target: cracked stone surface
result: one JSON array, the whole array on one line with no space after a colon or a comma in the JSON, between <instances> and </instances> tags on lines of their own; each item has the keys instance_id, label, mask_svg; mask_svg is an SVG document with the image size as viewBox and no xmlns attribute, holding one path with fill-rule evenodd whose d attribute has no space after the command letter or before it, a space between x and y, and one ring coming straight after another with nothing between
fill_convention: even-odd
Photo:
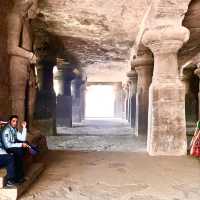
<instances>
[{"instance_id":1,"label":"cracked stone surface","mask_svg":"<svg viewBox=\"0 0 200 200\"><path fill-rule=\"evenodd\" d=\"M44 161L46 162L46 169L42 175L26 194L25 194L19 199L24 200L40 200L44 199L51 200L102 200L189 200L198 200L200 193L200 178L199 161L190 157L150 157L144 153L101 152L56 151L54 151L49 151Z\"/></svg>"}]
</instances>

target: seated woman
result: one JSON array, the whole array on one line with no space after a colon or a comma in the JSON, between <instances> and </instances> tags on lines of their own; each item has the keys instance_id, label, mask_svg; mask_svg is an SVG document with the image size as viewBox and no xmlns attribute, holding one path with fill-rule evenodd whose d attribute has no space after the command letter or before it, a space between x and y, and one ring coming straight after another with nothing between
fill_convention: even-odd
<instances>
[{"instance_id":1,"label":"seated woman","mask_svg":"<svg viewBox=\"0 0 200 200\"><path fill-rule=\"evenodd\" d=\"M13 155L9 155L4 148L2 142L1 138L0 141L0 168L6 168L7 172L7 182L6 186L9 187L10 187L14 186L16 182L15 181L16 176L15 175L15 164ZM0 124L1 126L1 121Z\"/></svg>"},{"instance_id":2,"label":"seated woman","mask_svg":"<svg viewBox=\"0 0 200 200\"><path fill-rule=\"evenodd\" d=\"M16 180L18 183L22 183L25 181L24 177L23 160L24 154L24 150L25 148L29 148L29 146L26 142L27 132L26 126L26 122L23 122L22 125L23 130L20 133L17 129L18 123L18 116L16 115L12 115L9 120L9 122L5 127L2 132L2 139L3 145L8 153L14 155L15 164L16 168Z\"/></svg>"}]
</instances>

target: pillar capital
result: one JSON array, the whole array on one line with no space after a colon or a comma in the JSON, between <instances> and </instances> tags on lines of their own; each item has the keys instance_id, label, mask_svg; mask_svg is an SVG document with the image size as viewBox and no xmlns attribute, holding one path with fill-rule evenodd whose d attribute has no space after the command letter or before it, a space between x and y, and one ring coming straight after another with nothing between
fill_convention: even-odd
<instances>
[{"instance_id":1,"label":"pillar capital","mask_svg":"<svg viewBox=\"0 0 200 200\"><path fill-rule=\"evenodd\" d=\"M154 63L153 56L148 54L143 54L145 55L137 56L134 60L133 58L132 64L132 68L137 68L143 66L153 66L153 61Z\"/></svg>"},{"instance_id":2,"label":"pillar capital","mask_svg":"<svg viewBox=\"0 0 200 200\"><path fill-rule=\"evenodd\" d=\"M115 91L122 90L122 82L117 82L113 84L114 88Z\"/></svg>"},{"instance_id":3,"label":"pillar capital","mask_svg":"<svg viewBox=\"0 0 200 200\"><path fill-rule=\"evenodd\" d=\"M133 69L128 72L126 73L128 74L126 74L130 81L134 81L134 83L137 79L137 74L135 70Z\"/></svg>"},{"instance_id":4,"label":"pillar capital","mask_svg":"<svg viewBox=\"0 0 200 200\"><path fill-rule=\"evenodd\" d=\"M187 81L189 81L190 77L184 74L180 75L180 80L184 82Z\"/></svg>"},{"instance_id":5,"label":"pillar capital","mask_svg":"<svg viewBox=\"0 0 200 200\"><path fill-rule=\"evenodd\" d=\"M166 27L150 29L148 30L144 33L142 41L144 45L150 48L154 54L154 55L159 54L177 53L180 48L181 48L183 44L189 40L190 33L188 29L182 26L177 26L171 27L173 26L169 27Z\"/></svg>"}]
</instances>

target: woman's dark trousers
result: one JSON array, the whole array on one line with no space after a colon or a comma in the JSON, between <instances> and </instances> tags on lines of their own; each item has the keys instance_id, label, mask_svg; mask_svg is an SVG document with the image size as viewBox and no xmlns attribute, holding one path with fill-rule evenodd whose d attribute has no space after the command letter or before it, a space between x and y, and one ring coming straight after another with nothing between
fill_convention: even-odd
<instances>
[{"instance_id":1,"label":"woman's dark trousers","mask_svg":"<svg viewBox=\"0 0 200 200\"><path fill-rule=\"evenodd\" d=\"M13 155L5 154L1 154L0 157L0 168L5 167L7 171L7 179L10 181L14 181L16 177L15 176L15 160Z\"/></svg>"}]
</instances>

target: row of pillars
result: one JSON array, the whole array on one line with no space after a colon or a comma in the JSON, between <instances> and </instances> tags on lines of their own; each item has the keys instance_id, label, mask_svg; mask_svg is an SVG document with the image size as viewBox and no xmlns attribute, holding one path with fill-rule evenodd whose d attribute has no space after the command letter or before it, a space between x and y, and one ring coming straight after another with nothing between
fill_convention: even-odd
<instances>
[{"instance_id":1,"label":"row of pillars","mask_svg":"<svg viewBox=\"0 0 200 200\"><path fill-rule=\"evenodd\" d=\"M136 57L138 58L134 60L132 64L132 69L131 71L127 73L128 80L125 85L124 83L123 89L125 93L125 116L126 120L130 123L130 126L134 129L134 133L136 136L147 134L148 126L148 112L149 92L149 88L152 81L153 67L153 57L150 55L146 55L142 57Z\"/></svg>"},{"instance_id":2,"label":"row of pillars","mask_svg":"<svg viewBox=\"0 0 200 200\"><path fill-rule=\"evenodd\" d=\"M144 33L142 41L145 46L149 47L153 54L142 54L133 59L132 63L131 70L127 75L129 79L124 88L126 92L125 105L125 114L126 118L134 129L135 135L147 134L147 150L150 155L170 155L174 156L185 155L187 151L186 124L185 111L185 89L184 84L180 81L178 62L178 50L182 47L183 43L187 41L189 37L189 33L187 29L183 27L169 27L164 30L160 29L155 29L149 30Z\"/></svg>"},{"instance_id":3,"label":"row of pillars","mask_svg":"<svg viewBox=\"0 0 200 200\"><path fill-rule=\"evenodd\" d=\"M55 135L57 132L55 127L72 127L72 123L74 122L78 123L85 119L85 98L86 84L86 80L83 80L83 77L78 70L74 70L75 68L70 64L66 62L57 62L56 69L54 68L55 64L46 61L42 61L38 63L37 69L39 86L38 98L37 96L35 117L39 123L41 128L44 127L46 132L47 130L50 135ZM56 88L56 94L54 89Z\"/></svg>"},{"instance_id":4,"label":"row of pillars","mask_svg":"<svg viewBox=\"0 0 200 200\"><path fill-rule=\"evenodd\" d=\"M85 114L85 96L86 84L85 80L82 80L82 77L79 76L74 72L72 67L67 63L61 63L63 64L57 66L57 71L55 72L54 79L55 83L54 84L58 86L58 91L56 103L57 104L56 109L56 120L57 126L72 127L72 122L80 122L84 120Z\"/></svg>"}]
</instances>

